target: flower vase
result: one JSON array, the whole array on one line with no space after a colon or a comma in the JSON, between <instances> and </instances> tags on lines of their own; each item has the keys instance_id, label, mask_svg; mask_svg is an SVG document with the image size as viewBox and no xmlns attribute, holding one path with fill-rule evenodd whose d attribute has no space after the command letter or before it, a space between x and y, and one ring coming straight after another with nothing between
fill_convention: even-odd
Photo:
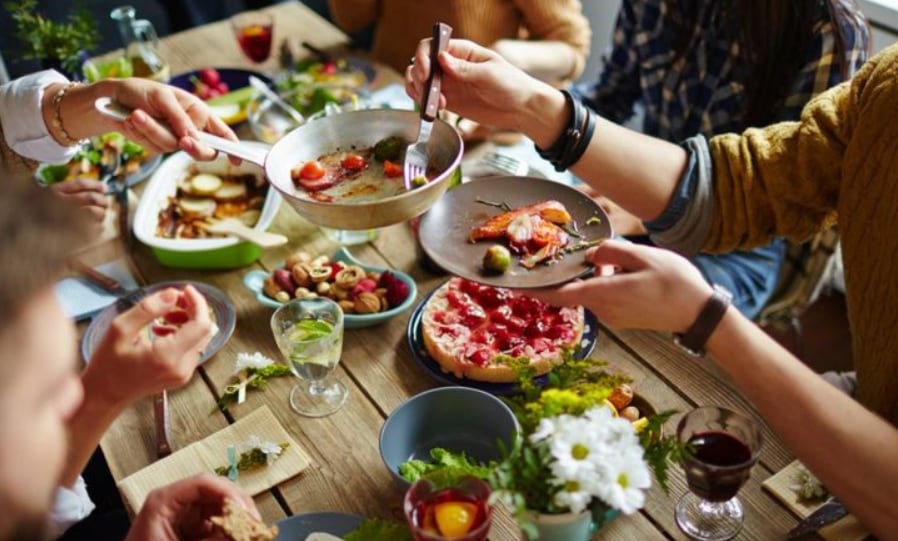
<instances>
[{"instance_id":1,"label":"flower vase","mask_svg":"<svg viewBox=\"0 0 898 541\"><path fill-rule=\"evenodd\" d=\"M534 513L534 523L538 537L534 538L527 538L532 541L589 541L602 528L619 515L619 511L607 507L601 504L594 504L591 509L587 509L580 513L550 514Z\"/></svg>"}]
</instances>

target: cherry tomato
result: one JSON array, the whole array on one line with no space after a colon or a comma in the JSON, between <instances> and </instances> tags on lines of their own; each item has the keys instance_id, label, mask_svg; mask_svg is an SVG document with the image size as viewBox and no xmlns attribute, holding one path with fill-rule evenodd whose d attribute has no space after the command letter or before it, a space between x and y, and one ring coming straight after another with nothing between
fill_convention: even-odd
<instances>
[{"instance_id":1,"label":"cherry tomato","mask_svg":"<svg viewBox=\"0 0 898 541\"><path fill-rule=\"evenodd\" d=\"M362 156L356 155L350 155L342 160L341 165L346 170L355 172L356 171L361 171L367 165L365 160Z\"/></svg>"},{"instance_id":2,"label":"cherry tomato","mask_svg":"<svg viewBox=\"0 0 898 541\"><path fill-rule=\"evenodd\" d=\"M323 166L317 160L310 160L303 165L300 171L299 175L301 179L310 180L315 180L320 179L324 176L326 172Z\"/></svg>"},{"instance_id":3,"label":"cherry tomato","mask_svg":"<svg viewBox=\"0 0 898 541\"><path fill-rule=\"evenodd\" d=\"M392 162L388 160L384 160L384 174L389 178L395 178L403 175L403 170L401 165Z\"/></svg>"}]
</instances>

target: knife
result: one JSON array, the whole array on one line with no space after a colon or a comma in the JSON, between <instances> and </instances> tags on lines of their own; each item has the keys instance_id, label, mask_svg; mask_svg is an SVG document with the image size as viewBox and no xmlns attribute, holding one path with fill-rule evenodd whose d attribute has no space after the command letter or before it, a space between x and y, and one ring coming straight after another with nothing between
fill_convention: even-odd
<instances>
[{"instance_id":1,"label":"knife","mask_svg":"<svg viewBox=\"0 0 898 541\"><path fill-rule=\"evenodd\" d=\"M787 534L787 539L793 539L800 538L814 532L827 525L837 521L845 516L850 512L847 509L838 499L831 497L819 507L809 515L803 519L792 529Z\"/></svg>"},{"instance_id":2,"label":"knife","mask_svg":"<svg viewBox=\"0 0 898 541\"><path fill-rule=\"evenodd\" d=\"M170 417L166 390L154 395L154 412L156 431L156 450L157 458L164 458L172 453L170 431Z\"/></svg>"},{"instance_id":3,"label":"knife","mask_svg":"<svg viewBox=\"0 0 898 541\"><path fill-rule=\"evenodd\" d=\"M129 293L117 280L85 264L77 259L72 259L68 262L71 269L78 273L92 283L113 294L119 296Z\"/></svg>"}]
</instances>

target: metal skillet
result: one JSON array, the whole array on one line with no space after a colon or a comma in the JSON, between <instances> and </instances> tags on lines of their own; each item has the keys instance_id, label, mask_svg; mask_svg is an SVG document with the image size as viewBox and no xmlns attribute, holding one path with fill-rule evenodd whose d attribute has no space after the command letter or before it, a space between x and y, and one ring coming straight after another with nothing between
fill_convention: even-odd
<instances>
[{"instance_id":1,"label":"metal skillet","mask_svg":"<svg viewBox=\"0 0 898 541\"><path fill-rule=\"evenodd\" d=\"M379 197L379 186L371 186L364 197L357 198L341 194L339 185L317 193L327 195L335 189L332 202L323 202L312 198L304 189L295 187L290 174L291 169L305 161L340 150L372 147L384 137L398 136L408 141L414 141L418 130L419 116L416 112L384 109L347 112L310 121L294 129L268 149L231 141L201 131L199 139L212 148L262 166L268 181L299 214L316 225L337 229L360 230L382 227L406 221L424 212L434 204L460 174L463 145L460 135L451 125L439 119L435 121L428 149L430 160L428 169L434 173L426 184L411 190ZM131 113L108 98L99 98L95 107L102 113L122 121Z\"/></svg>"}]
</instances>

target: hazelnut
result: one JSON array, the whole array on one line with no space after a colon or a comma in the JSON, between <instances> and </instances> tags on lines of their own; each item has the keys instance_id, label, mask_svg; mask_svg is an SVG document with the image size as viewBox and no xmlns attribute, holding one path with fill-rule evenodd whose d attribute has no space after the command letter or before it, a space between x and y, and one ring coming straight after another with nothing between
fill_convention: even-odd
<instances>
[{"instance_id":1,"label":"hazelnut","mask_svg":"<svg viewBox=\"0 0 898 541\"><path fill-rule=\"evenodd\" d=\"M329 262L329 257L326 255L321 255L311 260L311 267L321 267Z\"/></svg>"},{"instance_id":2,"label":"hazelnut","mask_svg":"<svg viewBox=\"0 0 898 541\"><path fill-rule=\"evenodd\" d=\"M312 260L311 255L304 251L300 251L293 254L288 257L285 262L284 268L291 269L298 264L303 263L308 263Z\"/></svg>"},{"instance_id":3,"label":"hazelnut","mask_svg":"<svg viewBox=\"0 0 898 541\"><path fill-rule=\"evenodd\" d=\"M356 312L360 314L370 314L380 311L381 301L375 294L368 292L364 292L359 294L355 301L354 306Z\"/></svg>"},{"instance_id":4,"label":"hazelnut","mask_svg":"<svg viewBox=\"0 0 898 541\"><path fill-rule=\"evenodd\" d=\"M318 282L316 288L316 292L320 295L328 295L332 288L331 284L325 281L326 282Z\"/></svg>"},{"instance_id":5,"label":"hazelnut","mask_svg":"<svg viewBox=\"0 0 898 541\"><path fill-rule=\"evenodd\" d=\"M319 296L316 292L311 292L311 291L307 293L301 298L307 299L311 299L316 298Z\"/></svg>"},{"instance_id":6,"label":"hazelnut","mask_svg":"<svg viewBox=\"0 0 898 541\"><path fill-rule=\"evenodd\" d=\"M349 314L355 312L355 304L353 301L345 300L340 300L338 303L345 313Z\"/></svg>"},{"instance_id":7,"label":"hazelnut","mask_svg":"<svg viewBox=\"0 0 898 541\"><path fill-rule=\"evenodd\" d=\"M348 290L351 289L362 280L366 277L364 270L357 266L353 265L340 270L335 277L335 284L341 288Z\"/></svg>"},{"instance_id":8,"label":"hazelnut","mask_svg":"<svg viewBox=\"0 0 898 541\"><path fill-rule=\"evenodd\" d=\"M294 280L298 286L307 287L313 282L310 275L310 268L307 263L299 263L291 267L291 273Z\"/></svg>"},{"instance_id":9,"label":"hazelnut","mask_svg":"<svg viewBox=\"0 0 898 541\"><path fill-rule=\"evenodd\" d=\"M310 291L308 288L304 287L299 287L294 291L295 298L304 298Z\"/></svg>"},{"instance_id":10,"label":"hazelnut","mask_svg":"<svg viewBox=\"0 0 898 541\"><path fill-rule=\"evenodd\" d=\"M271 298L275 298L278 293L282 291L279 285L277 284L272 276L268 276L263 282L263 291L267 296Z\"/></svg>"},{"instance_id":11,"label":"hazelnut","mask_svg":"<svg viewBox=\"0 0 898 541\"><path fill-rule=\"evenodd\" d=\"M275 296L274 298L279 302L284 303L289 302L291 299L289 293L285 291L279 291Z\"/></svg>"}]
</instances>

